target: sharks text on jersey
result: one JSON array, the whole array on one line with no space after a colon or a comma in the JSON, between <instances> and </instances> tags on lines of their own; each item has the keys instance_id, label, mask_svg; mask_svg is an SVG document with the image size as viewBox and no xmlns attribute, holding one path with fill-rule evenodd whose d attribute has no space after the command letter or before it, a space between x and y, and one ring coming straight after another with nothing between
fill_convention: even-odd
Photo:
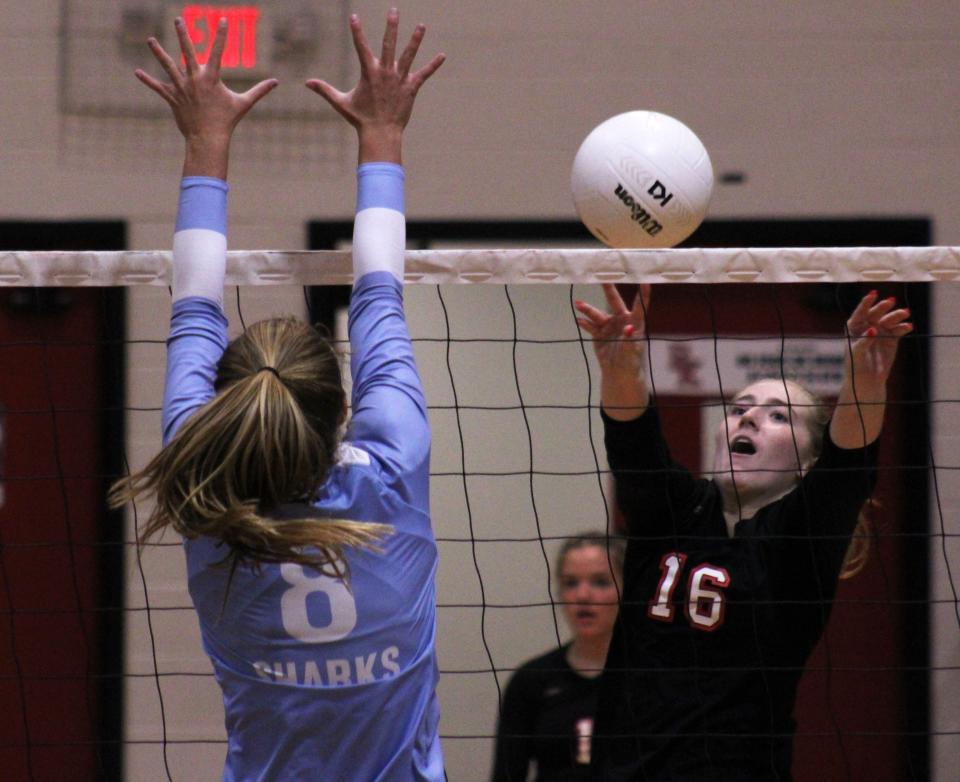
<instances>
[{"instance_id":1,"label":"sharks text on jersey","mask_svg":"<svg viewBox=\"0 0 960 782\"><path fill-rule=\"evenodd\" d=\"M258 677L265 680L301 686L327 687L362 684L389 678L399 673L400 667L397 661L400 653L398 646L390 646L381 650L349 658L338 658L278 661L259 661L254 663L253 667Z\"/></svg>"}]
</instances>

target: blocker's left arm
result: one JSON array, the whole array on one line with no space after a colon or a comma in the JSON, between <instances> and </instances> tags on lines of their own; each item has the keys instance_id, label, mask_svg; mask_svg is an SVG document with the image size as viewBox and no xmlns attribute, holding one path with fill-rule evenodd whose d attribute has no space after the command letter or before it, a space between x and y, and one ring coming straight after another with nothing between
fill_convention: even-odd
<instances>
[{"instance_id":1,"label":"blocker's left arm","mask_svg":"<svg viewBox=\"0 0 960 782\"><path fill-rule=\"evenodd\" d=\"M412 68L426 29L418 24L406 46L397 57L398 11L390 9L379 58L368 43L358 15L351 15L350 27L360 66L360 80L346 93L319 79L308 80L306 86L320 95L357 130L358 143L358 193L353 246L354 287L351 298L349 324L353 386L353 414L347 439L376 445L371 451L381 463L386 477L404 494L404 500L426 510L429 499L429 457L430 435L426 405L403 312L402 297L405 239L404 192L405 175L402 166L402 140L419 90L446 59L440 53L420 69Z\"/></svg>"}]
</instances>

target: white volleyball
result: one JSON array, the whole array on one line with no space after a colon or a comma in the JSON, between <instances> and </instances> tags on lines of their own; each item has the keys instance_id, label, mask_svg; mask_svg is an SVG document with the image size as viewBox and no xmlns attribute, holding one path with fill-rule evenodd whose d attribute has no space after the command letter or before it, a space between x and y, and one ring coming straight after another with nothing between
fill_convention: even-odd
<instances>
[{"instance_id":1,"label":"white volleyball","mask_svg":"<svg viewBox=\"0 0 960 782\"><path fill-rule=\"evenodd\" d=\"M572 195L579 217L595 237L612 248L671 248L686 239L701 223L707 211L713 187L713 170L708 152L694 132L674 117L652 111L632 111L614 116L597 126L581 144L574 161L571 178Z\"/></svg>"}]
</instances>

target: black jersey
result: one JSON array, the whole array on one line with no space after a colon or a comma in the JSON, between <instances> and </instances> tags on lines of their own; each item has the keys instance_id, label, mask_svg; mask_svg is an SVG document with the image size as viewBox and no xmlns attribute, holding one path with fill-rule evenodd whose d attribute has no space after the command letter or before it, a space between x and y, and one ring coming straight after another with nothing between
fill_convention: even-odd
<instances>
[{"instance_id":1,"label":"black jersey","mask_svg":"<svg viewBox=\"0 0 960 782\"><path fill-rule=\"evenodd\" d=\"M712 782L790 780L794 704L797 685L807 659L825 628L843 559L860 510L874 486L877 445L848 451L835 446L826 433L821 456L793 491L737 524L732 537L728 535L719 490L714 482L696 478L671 459L654 408L632 422L618 422L604 416L606 448L629 533L622 604L601 683L594 742L595 779Z\"/></svg>"},{"instance_id":2,"label":"black jersey","mask_svg":"<svg viewBox=\"0 0 960 782\"><path fill-rule=\"evenodd\" d=\"M515 673L508 683L504 696L501 716L498 726L492 782L526 782L531 761L536 763L538 782L571 782L590 779L591 740L599 679L585 677L576 672L566 661L566 646L526 662Z\"/></svg>"}]
</instances>

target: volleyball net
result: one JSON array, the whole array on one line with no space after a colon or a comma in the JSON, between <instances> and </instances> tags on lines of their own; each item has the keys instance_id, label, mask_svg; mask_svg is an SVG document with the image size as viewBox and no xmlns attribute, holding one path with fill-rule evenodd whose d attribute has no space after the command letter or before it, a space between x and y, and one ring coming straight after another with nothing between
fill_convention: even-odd
<instances>
[{"instance_id":1,"label":"volleyball net","mask_svg":"<svg viewBox=\"0 0 960 782\"><path fill-rule=\"evenodd\" d=\"M565 538L586 528L607 529L615 515L599 417L599 375L590 345L575 325L573 300L604 302L597 283L656 283L649 317L652 377L673 454L695 471L705 469L722 396L760 377L788 375L829 398L838 390L846 348L842 326L860 295L874 287L910 307L917 331L901 343L885 424L871 558L864 572L840 585L827 634L810 661L798 701L797 778L880 778L927 779L960 744L960 719L949 693L960 693L960 608L956 597L960 555L956 453L960 335L947 326L952 281L960 279L960 248L946 247L630 250L428 250L408 252L406 308L433 429L432 517L441 557L437 583L442 735L450 780L486 780L500 696L513 669L569 637L557 601L554 556ZM222 767L225 743L219 690L201 646L179 542L169 535L137 551L134 531L149 510L141 505L120 516L104 512L103 489L118 473L139 468L157 451L169 302L169 252L63 253L0 253L0 352L3 500L0 510L0 679L5 705L0 756L30 779L42 779L55 767L89 767L92 778L123 766L125 779L215 779ZM351 283L349 251L229 253L226 304L232 335L253 321L279 314L308 315L313 287ZM334 333L346 354L344 314Z\"/></svg>"}]
</instances>

